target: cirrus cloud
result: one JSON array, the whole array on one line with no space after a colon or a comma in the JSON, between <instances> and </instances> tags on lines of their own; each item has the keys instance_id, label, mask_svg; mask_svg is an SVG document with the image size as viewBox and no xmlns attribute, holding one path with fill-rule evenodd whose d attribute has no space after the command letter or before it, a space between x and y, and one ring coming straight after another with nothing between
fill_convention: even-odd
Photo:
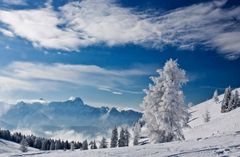
<instances>
[{"instance_id":1,"label":"cirrus cloud","mask_svg":"<svg viewBox=\"0 0 240 157\"><path fill-rule=\"evenodd\" d=\"M163 13L156 13L152 14L144 11L137 11L133 8L125 8L119 5L114 0L99 0L97 4L95 0L85 0L78 2L70 2L65 5L60 7L57 11L47 4L46 8L22 10L0 10L0 22L8 26L8 30L15 35L26 39L32 42L35 47L43 47L49 49L57 49L69 51L76 51L83 47L94 45L102 43L108 46L131 44L146 46L154 48L162 48L167 45L170 45L185 49L193 49L197 45L202 45L209 48L214 48L227 57L233 59L240 56L239 36L240 6L228 8L223 7L226 1L214 1L205 3L201 3L186 7L180 8Z\"/></svg>"}]
</instances>

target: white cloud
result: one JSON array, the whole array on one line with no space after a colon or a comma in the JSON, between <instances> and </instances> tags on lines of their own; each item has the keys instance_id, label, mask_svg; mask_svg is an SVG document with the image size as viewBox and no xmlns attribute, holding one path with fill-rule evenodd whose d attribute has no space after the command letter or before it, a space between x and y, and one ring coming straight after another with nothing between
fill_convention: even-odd
<instances>
[{"instance_id":1,"label":"white cloud","mask_svg":"<svg viewBox=\"0 0 240 157\"><path fill-rule=\"evenodd\" d=\"M26 5L26 1L24 0L2 0L3 2L4 3L12 5Z\"/></svg>"},{"instance_id":2,"label":"white cloud","mask_svg":"<svg viewBox=\"0 0 240 157\"><path fill-rule=\"evenodd\" d=\"M94 88L111 92L111 93L119 95L125 92L129 93L132 91L122 90L120 89L124 86L129 87L137 83L133 81L133 78L149 75L149 70L145 69L135 68L125 69L121 70L107 69L94 65L83 65L79 64L75 65L67 64L48 64L25 62L13 62L8 65L0 70L0 91L1 93L17 91L31 91L35 92L44 91L49 91L60 90L62 86L67 87L68 85L81 86L89 86Z\"/></svg>"},{"instance_id":3,"label":"white cloud","mask_svg":"<svg viewBox=\"0 0 240 157\"><path fill-rule=\"evenodd\" d=\"M82 47L102 43L111 46L117 45L132 44L161 48L167 45L171 45L186 49L194 49L195 46L200 44L209 47L218 49L220 53L226 54L227 57L234 58L238 57L240 53L239 39L240 40L238 24L240 20L240 7L234 7L227 9L222 7L227 1L214 1L206 3L202 3L170 11L163 14L141 12L137 11L132 8L124 8L119 5L113 0L99 0L97 4L95 0L84 0L79 2L71 2L59 8L59 11L55 11L51 8L50 3L45 8L26 10L0 10L0 21L9 26L8 30L21 37L33 42L33 45L50 49L77 50Z\"/></svg>"},{"instance_id":4,"label":"white cloud","mask_svg":"<svg viewBox=\"0 0 240 157\"><path fill-rule=\"evenodd\" d=\"M0 28L0 32L4 35L10 37L14 37L14 33L13 33L10 31L6 29Z\"/></svg>"}]
</instances>

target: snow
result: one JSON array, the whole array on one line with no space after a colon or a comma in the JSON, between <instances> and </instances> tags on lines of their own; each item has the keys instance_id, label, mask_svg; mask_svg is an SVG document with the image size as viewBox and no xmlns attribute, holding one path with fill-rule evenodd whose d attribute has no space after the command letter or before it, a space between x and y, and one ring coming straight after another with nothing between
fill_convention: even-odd
<instances>
[{"instance_id":1,"label":"snow","mask_svg":"<svg viewBox=\"0 0 240 157\"><path fill-rule=\"evenodd\" d=\"M182 157L180 156L189 157L201 157L206 156L211 157L227 155L232 156L236 156L240 155L240 135L239 133L240 132L221 136L215 136L199 140L193 139L195 140L178 141L160 144L152 144L141 146L114 148L103 149L89 150L82 151L78 150L72 151L50 151L35 153L26 153L25 156L30 155L28 156L45 157L55 157L59 156L64 157L74 157L78 156L95 157L117 157L121 156L126 157L141 157L146 156L150 157L175 156Z\"/></svg>"},{"instance_id":2,"label":"snow","mask_svg":"<svg viewBox=\"0 0 240 157\"><path fill-rule=\"evenodd\" d=\"M221 102L223 98L223 95L220 95L219 98L220 102L218 103L217 103L212 99L209 100L192 107L191 107L189 111L191 112L192 116L190 119L189 125L192 127L184 130L184 134L186 139L191 139L203 137L208 137L214 135L219 135L224 134L231 133L235 131L240 131L240 120L239 122L240 116L240 108L238 108L229 112L223 113L221 113ZM204 121L203 116L206 112L206 109L209 113L210 117L210 121L206 123ZM240 88L236 90L240 91Z\"/></svg>"},{"instance_id":3,"label":"snow","mask_svg":"<svg viewBox=\"0 0 240 157\"><path fill-rule=\"evenodd\" d=\"M21 151L19 150L20 146L19 144L12 142L1 139L0 140L0 157L7 156L6 154L10 155L11 154L21 154ZM27 149L31 152L35 152L38 150L33 148L29 148Z\"/></svg>"},{"instance_id":4,"label":"snow","mask_svg":"<svg viewBox=\"0 0 240 157\"><path fill-rule=\"evenodd\" d=\"M47 151L43 152L39 151L31 152L26 153L25 156L47 157L55 157L59 156L64 157L74 157L78 156L95 157L144 157L142 156L149 157L176 156L181 157L181 156L188 157L201 157L206 156L210 157L223 156L240 156L240 108L231 111L226 113L220 113L221 106L221 102L217 103L212 99L211 99L202 103L192 107L188 110L192 113L189 124L190 128L184 129L184 133L186 140L182 141L177 141L165 143L157 144L149 144L141 146L132 146L128 147L116 148L101 149L80 151L81 150L69 151ZM9 142L0 139L0 156L8 156L12 155L17 156L24 156L19 150L19 145ZM206 109L209 113L210 117L210 122L204 122L203 116L206 112ZM223 94L219 96L220 102L223 98Z\"/></svg>"}]
</instances>

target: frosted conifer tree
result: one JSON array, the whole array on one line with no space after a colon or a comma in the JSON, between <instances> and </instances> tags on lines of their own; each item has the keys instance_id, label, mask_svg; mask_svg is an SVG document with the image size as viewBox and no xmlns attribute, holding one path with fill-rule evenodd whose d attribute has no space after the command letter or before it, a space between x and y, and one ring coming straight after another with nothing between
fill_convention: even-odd
<instances>
[{"instance_id":1,"label":"frosted conifer tree","mask_svg":"<svg viewBox=\"0 0 240 157\"><path fill-rule=\"evenodd\" d=\"M234 94L231 94L231 97L229 101L229 111L230 111L237 108L238 106L239 99L239 95L237 90L236 89Z\"/></svg>"},{"instance_id":2,"label":"frosted conifer tree","mask_svg":"<svg viewBox=\"0 0 240 157\"><path fill-rule=\"evenodd\" d=\"M218 91L216 90L214 92L213 99L215 102L216 103L220 102L219 101L218 95Z\"/></svg>"},{"instance_id":3,"label":"frosted conifer tree","mask_svg":"<svg viewBox=\"0 0 240 157\"><path fill-rule=\"evenodd\" d=\"M139 122L137 122L134 126L133 133L134 131L134 136L133 134L134 138L133 141L133 145L138 145L139 143L140 134L141 130L141 126Z\"/></svg>"},{"instance_id":4,"label":"frosted conifer tree","mask_svg":"<svg viewBox=\"0 0 240 157\"><path fill-rule=\"evenodd\" d=\"M210 121L210 114L208 110L206 110L205 114L203 116L204 122L206 123Z\"/></svg>"},{"instance_id":5,"label":"frosted conifer tree","mask_svg":"<svg viewBox=\"0 0 240 157\"><path fill-rule=\"evenodd\" d=\"M82 146L83 151L84 150L88 150L88 143L86 139L84 142L83 140Z\"/></svg>"},{"instance_id":6,"label":"frosted conifer tree","mask_svg":"<svg viewBox=\"0 0 240 157\"><path fill-rule=\"evenodd\" d=\"M92 140L89 144L91 149L97 149L97 146L95 140L93 142Z\"/></svg>"},{"instance_id":7,"label":"frosted conifer tree","mask_svg":"<svg viewBox=\"0 0 240 157\"><path fill-rule=\"evenodd\" d=\"M103 137L100 143L99 149L100 148L107 148L107 143L106 138Z\"/></svg>"},{"instance_id":8,"label":"frosted conifer tree","mask_svg":"<svg viewBox=\"0 0 240 157\"><path fill-rule=\"evenodd\" d=\"M229 104L231 97L231 87L229 87L225 89L224 97L222 102L221 111L222 113L230 111L229 110L229 106L230 108Z\"/></svg>"},{"instance_id":9,"label":"frosted conifer tree","mask_svg":"<svg viewBox=\"0 0 240 157\"><path fill-rule=\"evenodd\" d=\"M21 141L20 146L20 150L23 152L27 152L28 150L28 143L26 139L24 137Z\"/></svg>"},{"instance_id":10,"label":"frosted conifer tree","mask_svg":"<svg viewBox=\"0 0 240 157\"><path fill-rule=\"evenodd\" d=\"M188 108L191 108L193 105L193 103L191 102L188 103Z\"/></svg>"},{"instance_id":11,"label":"frosted conifer tree","mask_svg":"<svg viewBox=\"0 0 240 157\"><path fill-rule=\"evenodd\" d=\"M130 132L129 133L128 128L125 128L124 135L124 146L129 146Z\"/></svg>"},{"instance_id":12,"label":"frosted conifer tree","mask_svg":"<svg viewBox=\"0 0 240 157\"><path fill-rule=\"evenodd\" d=\"M52 140L50 144L50 150L55 150L55 142Z\"/></svg>"},{"instance_id":13,"label":"frosted conifer tree","mask_svg":"<svg viewBox=\"0 0 240 157\"><path fill-rule=\"evenodd\" d=\"M121 129L119 138L118 143L118 147L124 147L125 145L125 131L123 127Z\"/></svg>"},{"instance_id":14,"label":"frosted conifer tree","mask_svg":"<svg viewBox=\"0 0 240 157\"><path fill-rule=\"evenodd\" d=\"M110 146L112 148L117 147L118 143L118 131L116 125L115 127L112 131L112 134Z\"/></svg>"},{"instance_id":15,"label":"frosted conifer tree","mask_svg":"<svg viewBox=\"0 0 240 157\"><path fill-rule=\"evenodd\" d=\"M72 143L71 141L70 146L71 151L74 151L75 149L75 145L73 141Z\"/></svg>"},{"instance_id":16,"label":"frosted conifer tree","mask_svg":"<svg viewBox=\"0 0 240 157\"><path fill-rule=\"evenodd\" d=\"M148 133L151 143L157 143L166 142L174 140L183 140L184 138L182 131L182 128L186 123L189 115L184 104L184 96L181 90L182 85L187 82L185 71L178 67L177 61L171 59L165 63L163 70L156 70L160 76L156 77L150 77L154 84L149 86L149 90L145 90L146 94L143 101L144 117L148 131Z\"/></svg>"}]
</instances>

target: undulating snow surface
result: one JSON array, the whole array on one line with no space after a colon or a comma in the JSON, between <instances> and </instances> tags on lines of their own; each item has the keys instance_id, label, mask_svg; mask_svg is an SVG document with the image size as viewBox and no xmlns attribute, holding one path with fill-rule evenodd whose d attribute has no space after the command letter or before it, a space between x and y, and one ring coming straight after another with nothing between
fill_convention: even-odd
<instances>
[{"instance_id":1,"label":"undulating snow surface","mask_svg":"<svg viewBox=\"0 0 240 157\"><path fill-rule=\"evenodd\" d=\"M231 133L236 131L240 131L240 108L238 108L229 112L225 113L221 113L221 102L223 98L223 95L220 95L219 98L220 101L217 103L212 99L209 100L192 107L189 111L189 113L190 111L192 116L191 116L189 124L190 128L186 129L184 129L184 134L186 139L193 139L203 137L207 137L217 135L226 134ZM207 111L208 111L210 115L210 121L206 123L205 124L203 116L206 112ZM236 89L239 91L240 93L240 89Z\"/></svg>"},{"instance_id":2,"label":"undulating snow surface","mask_svg":"<svg viewBox=\"0 0 240 157\"><path fill-rule=\"evenodd\" d=\"M21 154L21 151L19 150L20 146L19 144L12 142L1 139L0 140L0 157L9 156L12 154ZM28 148L29 151L32 152L40 152L36 149L32 148Z\"/></svg>"}]
</instances>

